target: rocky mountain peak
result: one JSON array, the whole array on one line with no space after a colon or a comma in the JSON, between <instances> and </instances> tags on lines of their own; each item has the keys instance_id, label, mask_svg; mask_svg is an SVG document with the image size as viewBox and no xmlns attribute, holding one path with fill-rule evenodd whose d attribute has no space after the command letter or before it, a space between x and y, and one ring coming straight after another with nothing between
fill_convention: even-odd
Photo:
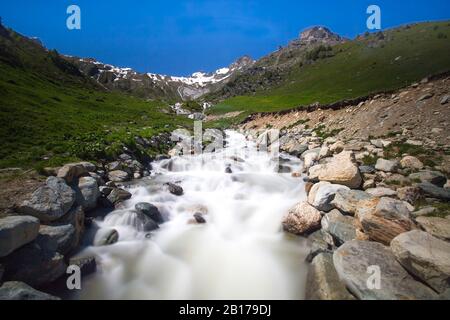
<instances>
[{"instance_id":1,"label":"rocky mountain peak","mask_svg":"<svg viewBox=\"0 0 450 320\"><path fill-rule=\"evenodd\" d=\"M238 59L233 63L230 65L230 69L239 69L243 68L248 67L254 64L256 62L250 56L246 55L244 55Z\"/></svg>"},{"instance_id":2,"label":"rocky mountain peak","mask_svg":"<svg viewBox=\"0 0 450 320\"><path fill-rule=\"evenodd\" d=\"M303 42L339 42L343 40L340 36L334 33L327 28L322 26L314 26L316 27L309 28L300 33L300 40Z\"/></svg>"}]
</instances>

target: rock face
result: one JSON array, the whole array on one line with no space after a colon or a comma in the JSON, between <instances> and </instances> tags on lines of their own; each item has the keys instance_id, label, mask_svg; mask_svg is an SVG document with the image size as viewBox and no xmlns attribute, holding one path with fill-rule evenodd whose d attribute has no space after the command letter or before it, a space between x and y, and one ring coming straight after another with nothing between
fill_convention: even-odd
<instances>
[{"instance_id":1,"label":"rock face","mask_svg":"<svg viewBox=\"0 0 450 320\"><path fill-rule=\"evenodd\" d=\"M63 256L57 252L57 242L51 239L42 237L39 236L36 240L11 253L5 261L5 279L16 281L21 281L33 286L37 287L48 284L54 281L64 274L66 270L66 266Z\"/></svg>"},{"instance_id":2,"label":"rock face","mask_svg":"<svg viewBox=\"0 0 450 320\"><path fill-rule=\"evenodd\" d=\"M434 217L417 217L416 221L424 230L435 237L445 240L450 241L450 220L442 218Z\"/></svg>"},{"instance_id":3,"label":"rock face","mask_svg":"<svg viewBox=\"0 0 450 320\"><path fill-rule=\"evenodd\" d=\"M415 228L415 226L410 216L410 212L407 206L401 201L389 198L381 198L376 206L372 208L358 208L357 212L357 216L365 234L367 234L371 240L383 243L389 245L392 239L400 234L411 230Z\"/></svg>"},{"instance_id":4,"label":"rock face","mask_svg":"<svg viewBox=\"0 0 450 320\"><path fill-rule=\"evenodd\" d=\"M350 188L356 188L360 187L362 183L362 179L358 167L355 163L354 155L353 152L348 151L344 151L336 155L326 164L320 165L320 169L316 168L319 181L327 181L331 183L338 184L346 186Z\"/></svg>"},{"instance_id":5,"label":"rock face","mask_svg":"<svg viewBox=\"0 0 450 320\"><path fill-rule=\"evenodd\" d=\"M6 256L22 246L34 240L38 236L39 230L39 221L37 218L29 216L9 216L0 220L0 258Z\"/></svg>"},{"instance_id":6,"label":"rock face","mask_svg":"<svg viewBox=\"0 0 450 320\"><path fill-rule=\"evenodd\" d=\"M354 218L347 216L342 215L339 211L335 209L328 213L322 218L321 223L323 231L327 232L333 237L334 243L338 246L348 241L352 240L356 238L356 228L354 224Z\"/></svg>"},{"instance_id":7,"label":"rock face","mask_svg":"<svg viewBox=\"0 0 450 320\"><path fill-rule=\"evenodd\" d=\"M76 247L81 242L81 238L83 234L84 230L85 216L84 212L81 206L74 206L69 212L57 221L50 224L52 226L64 226L70 224L74 228L75 232L74 246Z\"/></svg>"},{"instance_id":8,"label":"rock face","mask_svg":"<svg viewBox=\"0 0 450 320\"><path fill-rule=\"evenodd\" d=\"M65 225L57 226L41 226L39 233L39 237L44 237L48 238L57 243L57 247L56 251L64 255L75 249L78 244L76 234L75 228L70 224Z\"/></svg>"},{"instance_id":9,"label":"rock face","mask_svg":"<svg viewBox=\"0 0 450 320\"><path fill-rule=\"evenodd\" d=\"M284 230L294 234L301 235L309 233L315 230L320 226L321 216L320 212L306 202L301 202L289 210L288 214L284 218L282 223Z\"/></svg>"},{"instance_id":10,"label":"rock face","mask_svg":"<svg viewBox=\"0 0 450 320\"><path fill-rule=\"evenodd\" d=\"M64 179L67 183L71 183L77 178L88 174L89 171L86 168L83 164L84 163L74 163L72 164L67 164L62 167L58 172L57 177L60 178Z\"/></svg>"},{"instance_id":11,"label":"rock face","mask_svg":"<svg viewBox=\"0 0 450 320\"><path fill-rule=\"evenodd\" d=\"M23 202L17 209L21 213L37 217L43 222L48 222L56 220L60 218L69 211L75 201L75 192L67 185L63 179L54 177L48 177L45 185L40 187L32 194L30 199Z\"/></svg>"},{"instance_id":12,"label":"rock face","mask_svg":"<svg viewBox=\"0 0 450 320\"><path fill-rule=\"evenodd\" d=\"M336 250L333 255L333 260L335 267L340 279L344 282L347 288L358 298L364 300L402 300L425 299L433 299L438 296L430 289L421 283L414 280L398 262L390 249L379 243L365 241L353 240L346 243ZM379 270L380 282L377 287L376 271Z\"/></svg>"},{"instance_id":13,"label":"rock face","mask_svg":"<svg viewBox=\"0 0 450 320\"><path fill-rule=\"evenodd\" d=\"M100 196L100 193L96 178L90 177L81 177L78 182L77 195L77 203L83 207L83 209L88 211L94 209L97 205L97 201Z\"/></svg>"},{"instance_id":14,"label":"rock face","mask_svg":"<svg viewBox=\"0 0 450 320\"><path fill-rule=\"evenodd\" d=\"M163 223L164 221L162 216L158 208L155 206L149 203L142 202L135 205L135 208L138 213L141 213L147 216L153 220L158 223Z\"/></svg>"},{"instance_id":15,"label":"rock face","mask_svg":"<svg viewBox=\"0 0 450 320\"><path fill-rule=\"evenodd\" d=\"M313 206L319 210L327 212L333 209L331 202L334 198L337 191L340 190L351 190L345 186L332 184L328 182L323 181L314 185L311 189L308 196L308 202Z\"/></svg>"},{"instance_id":16,"label":"rock face","mask_svg":"<svg viewBox=\"0 0 450 320\"><path fill-rule=\"evenodd\" d=\"M59 298L50 295L36 290L24 283L20 282L10 281L12 282L5 282L0 288L0 300L60 300Z\"/></svg>"},{"instance_id":17,"label":"rock face","mask_svg":"<svg viewBox=\"0 0 450 320\"><path fill-rule=\"evenodd\" d=\"M391 248L398 261L411 273L428 284L434 289L440 293L444 292L450 288L450 243L436 238L423 231L415 230L410 232L400 235L393 240L391 244Z\"/></svg>"},{"instance_id":18,"label":"rock face","mask_svg":"<svg viewBox=\"0 0 450 320\"><path fill-rule=\"evenodd\" d=\"M323 253L316 256L309 267L307 278L306 291L306 300L352 300L356 299L347 291L344 284L340 280L333 263L333 258L331 254Z\"/></svg>"},{"instance_id":19,"label":"rock face","mask_svg":"<svg viewBox=\"0 0 450 320\"><path fill-rule=\"evenodd\" d=\"M336 192L334 200L332 201L332 205L337 208L342 212L347 213L351 215L355 215L357 209L361 207L366 203L370 203L375 200L371 195L363 191L357 190L340 190Z\"/></svg>"},{"instance_id":20,"label":"rock face","mask_svg":"<svg viewBox=\"0 0 450 320\"><path fill-rule=\"evenodd\" d=\"M383 159L379 158L381 159L378 159L375 167L377 170L387 172L394 172L398 169L399 165L400 164L396 161L389 160Z\"/></svg>"}]
</instances>

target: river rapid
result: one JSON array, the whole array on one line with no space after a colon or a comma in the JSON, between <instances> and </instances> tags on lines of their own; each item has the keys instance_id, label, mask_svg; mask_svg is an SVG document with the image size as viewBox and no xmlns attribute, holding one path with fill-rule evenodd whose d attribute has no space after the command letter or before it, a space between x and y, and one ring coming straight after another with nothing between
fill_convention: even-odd
<instances>
[{"instance_id":1,"label":"river rapid","mask_svg":"<svg viewBox=\"0 0 450 320\"><path fill-rule=\"evenodd\" d=\"M227 150L220 151L214 156L207 154L178 157L153 163L152 177L132 183L129 190L134 196L124 204L124 209L112 211L102 220L94 221L101 232L113 228L119 232L119 242L109 246L86 248L82 254L96 254L99 266L97 273L83 280L82 289L72 298L79 299L225 299L303 299L307 266L304 261L308 251L306 240L282 232L281 222L290 207L305 199L304 184L301 178L293 178L290 173L278 173L278 163L266 152L257 152L256 142L235 131L226 131ZM143 231L134 207L138 202L148 202L157 206L167 222L161 225L159 230L149 233ZM301 164L299 159L282 154L281 165L297 170ZM166 181L176 183L185 190L182 196L172 195L165 186ZM193 224L193 213L203 211L206 224ZM234 153L238 157L229 157Z\"/></svg>"}]
</instances>

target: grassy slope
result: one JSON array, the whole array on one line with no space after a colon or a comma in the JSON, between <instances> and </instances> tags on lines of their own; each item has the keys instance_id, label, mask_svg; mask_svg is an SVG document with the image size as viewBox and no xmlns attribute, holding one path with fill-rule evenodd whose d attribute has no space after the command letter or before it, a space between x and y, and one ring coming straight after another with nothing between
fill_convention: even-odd
<instances>
[{"instance_id":1,"label":"grassy slope","mask_svg":"<svg viewBox=\"0 0 450 320\"><path fill-rule=\"evenodd\" d=\"M415 25L408 29L403 28L386 31L388 40L384 45L376 48L369 48L368 43L374 39L374 34L363 40L357 40L334 47L335 56L294 70L290 73L284 84L267 92L259 92L252 96L240 96L229 99L213 107L210 112L217 114L234 111L258 112L265 111L276 111L316 102L327 103L349 98L353 98L371 93L400 88L426 76L450 70L450 22L441 22L437 23L428 23ZM398 61L394 61L398 57L402 57Z\"/></svg>"},{"instance_id":2,"label":"grassy slope","mask_svg":"<svg viewBox=\"0 0 450 320\"><path fill-rule=\"evenodd\" d=\"M58 165L65 162L81 158L89 160L98 157L109 157L119 150L122 143L131 143L135 135L149 137L159 132L173 129L179 125L190 125L187 119L161 113L161 109L166 108L162 103L146 101L121 94L104 92L89 80L70 69L70 65L61 67L58 60L50 58L51 54L44 51L38 46L12 32L10 39L0 37L0 137L0 167L21 167Z\"/></svg>"}]
</instances>

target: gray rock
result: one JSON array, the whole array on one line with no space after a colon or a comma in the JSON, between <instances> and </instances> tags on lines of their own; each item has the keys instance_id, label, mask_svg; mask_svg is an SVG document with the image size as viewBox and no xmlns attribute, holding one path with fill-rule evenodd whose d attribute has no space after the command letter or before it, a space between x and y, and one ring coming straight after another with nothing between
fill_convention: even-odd
<instances>
[{"instance_id":1,"label":"gray rock","mask_svg":"<svg viewBox=\"0 0 450 320\"><path fill-rule=\"evenodd\" d=\"M361 174L372 174L376 172L376 169L372 166L359 166L359 171L360 169Z\"/></svg>"},{"instance_id":2,"label":"gray rock","mask_svg":"<svg viewBox=\"0 0 450 320\"><path fill-rule=\"evenodd\" d=\"M39 230L39 221L37 218L29 216L9 216L4 218L0 219L0 258L6 256L22 246L34 240L38 236Z\"/></svg>"},{"instance_id":3,"label":"gray rock","mask_svg":"<svg viewBox=\"0 0 450 320\"><path fill-rule=\"evenodd\" d=\"M17 209L20 213L37 217L42 222L48 222L56 220L60 218L67 213L75 202L75 192L67 185L63 179L54 177L48 177L45 185L40 187L35 191L34 191L29 200L25 200Z\"/></svg>"},{"instance_id":4,"label":"gray rock","mask_svg":"<svg viewBox=\"0 0 450 320\"><path fill-rule=\"evenodd\" d=\"M305 260L306 262L311 263L314 258L318 255L322 253L332 253L335 248L334 245L334 241L331 236L327 233L321 229L314 232L307 237L310 250Z\"/></svg>"},{"instance_id":5,"label":"gray rock","mask_svg":"<svg viewBox=\"0 0 450 320\"><path fill-rule=\"evenodd\" d=\"M308 150L308 145L304 144L297 144L288 150L288 151L290 155L298 157L302 154L307 150Z\"/></svg>"},{"instance_id":6,"label":"gray rock","mask_svg":"<svg viewBox=\"0 0 450 320\"><path fill-rule=\"evenodd\" d=\"M96 168L96 165L90 162L80 162L79 164L83 166L86 170L87 172L91 173L95 172Z\"/></svg>"},{"instance_id":7,"label":"gray rock","mask_svg":"<svg viewBox=\"0 0 450 320\"><path fill-rule=\"evenodd\" d=\"M441 188L433 184L428 182L424 182L417 185L422 191L424 193L427 195L437 199L445 200L446 201L450 201L450 190L448 189Z\"/></svg>"},{"instance_id":8,"label":"gray rock","mask_svg":"<svg viewBox=\"0 0 450 320\"><path fill-rule=\"evenodd\" d=\"M129 173L121 170L117 170L113 171L110 171L108 174L108 178L110 181L117 182L124 182L129 180L130 178L130 177Z\"/></svg>"},{"instance_id":9,"label":"gray rock","mask_svg":"<svg viewBox=\"0 0 450 320\"><path fill-rule=\"evenodd\" d=\"M436 217L426 217L422 216L417 218L416 217L416 222L427 232L437 238L444 240L450 241L450 220L442 218Z\"/></svg>"},{"instance_id":10,"label":"gray rock","mask_svg":"<svg viewBox=\"0 0 450 320\"><path fill-rule=\"evenodd\" d=\"M184 191L182 187L177 185L173 183L167 183L168 188L170 193L177 196L182 196L184 193Z\"/></svg>"},{"instance_id":11,"label":"gray rock","mask_svg":"<svg viewBox=\"0 0 450 320\"><path fill-rule=\"evenodd\" d=\"M58 220L54 222L48 223L52 226L64 226L69 224L74 227L75 232L74 247L76 247L80 244L82 236L84 232L85 226L84 228L85 220L85 214L81 206L74 206L68 213Z\"/></svg>"},{"instance_id":12,"label":"gray rock","mask_svg":"<svg viewBox=\"0 0 450 320\"><path fill-rule=\"evenodd\" d=\"M436 238L425 232L416 230L400 235L393 240L391 244L391 248L398 261L412 274L428 284L434 289L440 293L444 292L450 288L450 243Z\"/></svg>"},{"instance_id":13,"label":"gray rock","mask_svg":"<svg viewBox=\"0 0 450 320\"><path fill-rule=\"evenodd\" d=\"M402 300L425 299L433 299L437 297L436 293L421 283L413 279L407 272L397 261L395 257L388 247L376 242L353 240L346 243L336 250L333 255L333 262L339 277L350 291L358 298L362 300ZM377 283L371 281L377 268L380 272L380 283L379 290L371 286Z\"/></svg>"},{"instance_id":14,"label":"gray rock","mask_svg":"<svg viewBox=\"0 0 450 320\"><path fill-rule=\"evenodd\" d=\"M32 286L40 287L51 283L56 280L64 274L67 266L64 261L64 257L56 251L58 246L56 242L52 238L39 236L36 240L24 246L10 254L4 262L5 266L5 273L4 278L10 281L19 281L24 282Z\"/></svg>"},{"instance_id":15,"label":"gray rock","mask_svg":"<svg viewBox=\"0 0 450 320\"><path fill-rule=\"evenodd\" d=\"M436 212L437 209L434 207L424 207L412 213L413 216L417 217L422 216L426 216L431 214L435 212Z\"/></svg>"},{"instance_id":16,"label":"gray rock","mask_svg":"<svg viewBox=\"0 0 450 320\"><path fill-rule=\"evenodd\" d=\"M5 269L4 271L4 267L1 263L0 265L0 285L2 282L3 276Z\"/></svg>"},{"instance_id":17,"label":"gray rock","mask_svg":"<svg viewBox=\"0 0 450 320\"><path fill-rule=\"evenodd\" d=\"M195 213L194 216L193 216L196 222L196 223L201 224L205 224L207 221L206 220L201 213Z\"/></svg>"},{"instance_id":18,"label":"gray rock","mask_svg":"<svg viewBox=\"0 0 450 320\"><path fill-rule=\"evenodd\" d=\"M445 176L441 172L435 171L423 170L425 171L420 171L416 173L409 174L409 178L414 181L427 182L435 185L439 187L443 187L445 184L447 180Z\"/></svg>"},{"instance_id":19,"label":"gray rock","mask_svg":"<svg viewBox=\"0 0 450 320\"><path fill-rule=\"evenodd\" d=\"M76 179L82 176L88 175L88 171L85 166L81 163L73 163L71 164L67 164L62 167L58 172L57 177L60 178L64 179L67 183L71 183Z\"/></svg>"},{"instance_id":20,"label":"gray rock","mask_svg":"<svg viewBox=\"0 0 450 320\"><path fill-rule=\"evenodd\" d=\"M78 188L76 188L77 203L82 206L84 210L88 211L94 209L97 205L97 201L100 196L100 191L96 179L92 177L81 177L78 182Z\"/></svg>"},{"instance_id":21,"label":"gray rock","mask_svg":"<svg viewBox=\"0 0 450 320\"><path fill-rule=\"evenodd\" d=\"M339 246L348 241L352 240L356 238L356 230L354 218L347 216L342 215L339 210L335 209L328 213L322 218L321 223L322 229L333 237L335 245Z\"/></svg>"},{"instance_id":22,"label":"gray rock","mask_svg":"<svg viewBox=\"0 0 450 320\"><path fill-rule=\"evenodd\" d=\"M413 170L418 170L422 169L424 165L423 164L418 158L411 156L406 156L401 159L400 163L403 169L404 168L405 168Z\"/></svg>"},{"instance_id":23,"label":"gray rock","mask_svg":"<svg viewBox=\"0 0 450 320\"><path fill-rule=\"evenodd\" d=\"M107 197L111 204L116 204L123 201L130 199L132 196L132 194L124 189L116 188L111 191L111 192Z\"/></svg>"},{"instance_id":24,"label":"gray rock","mask_svg":"<svg viewBox=\"0 0 450 320\"><path fill-rule=\"evenodd\" d=\"M106 165L106 169L109 171L119 171L123 169L123 167L121 163L122 162L116 161L109 163Z\"/></svg>"},{"instance_id":25,"label":"gray rock","mask_svg":"<svg viewBox=\"0 0 450 320\"><path fill-rule=\"evenodd\" d=\"M318 210L327 212L333 209L333 205L331 203L334 198L337 191L340 190L350 190L347 186L332 184L328 182L319 182L312 187L309 193L308 198L308 202Z\"/></svg>"},{"instance_id":26,"label":"gray rock","mask_svg":"<svg viewBox=\"0 0 450 320\"><path fill-rule=\"evenodd\" d=\"M60 298L56 297L34 289L26 284L22 282L10 281L12 282L5 282L0 288L0 300L41 300L39 301L48 300L60 300Z\"/></svg>"},{"instance_id":27,"label":"gray rock","mask_svg":"<svg viewBox=\"0 0 450 320\"><path fill-rule=\"evenodd\" d=\"M39 237L47 237L51 239L57 243L57 247L56 251L64 255L70 252L76 248L78 244L77 240L76 233L74 226L70 224L65 225L57 226L41 226L39 233Z\"/></svg>"},{"instance_id":28,"label":"gray rock","mask_svg":"<svg viewBox=\"0 0 450 320\"><path fill-rule=\"evenodd\" d=\"M379 160L378 158L375 168L378 170L385 172L394 172L398 169L399 165L399 163L398 161L388 160L380 158Z\"/></svg>"},{"instance_id":29,"label":"gray rock","mask_svg":"<svg viewBox=\"0 0 450 320\"><path fill-rule=\"evenodd\" d=\"M371 195L363 191L357 190L340 190L336 192L335 197L331 203L335 207L341 211L348 214L355 215L357 208L360 207L362 203L370 201L374 199Z\"/></svg>"},{"instance_id":30,"label":"gray rock","mask_svg":"<svg viewBox=\"0 0 450 320\"><path fill-rule=\"evenodd\" d=\"M442 106L443 105L446 104L450 102L450 95L444 95L441 100L440 102Z\"/></svg>"},{"instance_id":31,"label":"gray rock","mask_svg":"<svg viewBox=\"0 0 450 320\"><path fill-rule=\"evenodd\" d=\"M164 220L158 208L152 204L143 202L135 204L135 210L140 213L144 214L153 220L158 223L162 223L165 221Z\"/></svg>"},{"instance_id":32,"label":"gray rock","mask_svg":"<svg viewBox=\"0 0 450 320\"><path fill-rule=\"evenodd\" d=\"M305 298L307 300L356 300L347 290L344 284L340 280L333 263L333 258L332 254L323 253L316 256L309 267L307 279Z\"/></svg>"},{"instance_id":33,"label":"gray rock","mask_svg":"<svg viewBox=\"0 0 450 320\"><path fill-rule=\"evenodd\" d=\"M104 246L111 245L115 243L119 240L119 234L117 230L113 229L100 229L95 236L94 243L95 246Z\"/></svg>"},{"instance_id":34,"label":"gray rock","mask_svg":"<svg viewBox=\"0 0 450 320\"><path fill-rule=\"evenodd\" d=\"M321 149L322 148L315 148L307 150L302 153L300 158L303 160L304 159L308 156L306 155L315 155L317 157L319 156Z\"/></svg>"}]
</instances>

